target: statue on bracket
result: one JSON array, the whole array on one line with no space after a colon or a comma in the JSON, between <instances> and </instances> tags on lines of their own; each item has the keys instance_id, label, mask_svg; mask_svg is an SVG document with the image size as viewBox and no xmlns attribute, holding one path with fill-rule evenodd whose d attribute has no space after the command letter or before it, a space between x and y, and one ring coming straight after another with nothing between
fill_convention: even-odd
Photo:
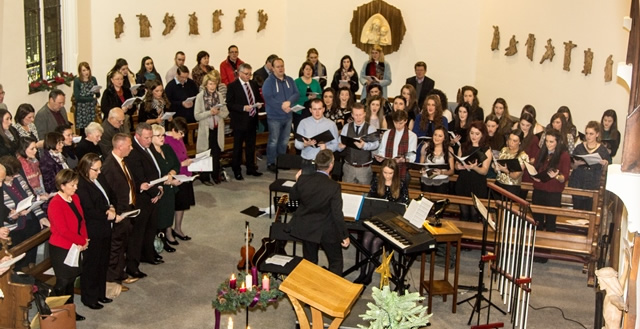
<instances>
[{"instance_id":1,"label":"statue on bracket","mask_svg":"<svg viewBox=\"0 0 640 329\"><path fill-rule=\"evenodd\" d=\"M166 12L164 17L163 22L165 25L165 29L163 30L162 35L166 35L170 33L173 29L175 27L176 23L175 19L173 15L169 15L168 12Z\"/></svg>"},{"instance_id":2,"label":"statue on bracket","mask_svg":"<svg viewBox=\"0 0 640 329\"><path fill-rule=\"evenodd\" d=\"M602 308L603 317L605 321L605 325L603 328L609 329L618 328L622 318L622 312L625 311L626 305L623 295L624 295L624 289L618 278L618 274L612 267L605 267L595 271L600 289L606 292Z\"/></svg>"},{"instance_id":3,"label":"statue on bracket","mask_svg":"<svg viewBox=\"0 0 640 329\"><path fill-rule=\"evenodd\" d=\"M534 34L530 33L529 32L528 38L525 44L527 47L526 56L531 60L529 61L533 61L533 55L536 39Z\"/></svg>"},{"instance_id":4,"label":"statue on bracket","mask_svg":"<svg viewBox=\"0 0 640 329\"><path fill-rule=\"evenodd\" d=\"M499 50L500 34L499 27L497 26L492 26L493 28L493 38L491 44L491 49L492 51Z\"/></svg>"},{"instance_id":5,"label":"statue on bracket","mask_svg":"<svg viewBox=\"0 0 640 329\"><path fill-rule=\"evenodd\" d=\"M243 31L244 29L244 23L243 21L246 16L246 9L239 9L238 12L238 16L236 16L235 21L235 32Z\"/></svg>"},{"instance_id":6,"label":"statue on bracket","mask_svg":"<svg viewBox=\"0 0 640 329\"><path fill-rule=\"evenodd\" d=\"M540 61L540 65L541 64L546 60L548 59L551 63L555 54L555 48L552 44L552 39L548 39L547 42L547 43L545 46L546 50L542 57Z\"/></svg>"},{"instance_id":7,"label":"statue on bracket","mask_svg":"<svg viewBox=\"0 0 640 329\"><path fill-rule=\"evenodd\" d=\"M588 48L588 49L584 51L584 64L582 72L585 76L591 74L592 68L593 57L594 55L590 48Z\"/></svg>"},{"instance_id":8,"label":"statue on bracket","mask_svg":"<svg viewBox=\"0 0 640 329\"><path fill-rule=\"evenodd\" d=\"M604 71L605 72L604 79L605 82L609 82L612 81L612 72L614 61L613 63L612 56L614 55L609 55L607 58Z\"/></svg>"},{"instance_id":9,"label":"statue on bracket","mask_svg":"<svg viewBox=\"0 0 640 329\"><path fill-rule=\"evenodd\" d=\"M259 26L256 32L259 32L265 29L267 24L268 18L268 14L263 11L265 10L261 9L258 12L259 18L258 16Z\"/></svg>"},{"instance_id":10,"label":"statue on bracket","mask_svg":"<svg viewBox=\"0 0 640 329\"><path fill-rule=\"evenodd\" d=\"M570 71L571 57L571 52L573 48L577 47L577 44L574 44L571 40L567 42L564 42L564 55L563 66L563 70L568 71Z\"/></svg>"},{"instance_id":11,"label":"statue on bracket","mask_svg":"<svg viewBox=\"0 0 640 329\"><path fill-rule=\"evenodd\" d=\"M517 52L517 47L518 41L516 41L516 39L515 35L513 35L509 42L509 46L505 49L505 56L512 56L516 54Z\"/></svg>"},{"instance_id":12,"label":"statue on bracket","mask_svg":"<svg viewBox=\"0 0 640 329\"><path fill-rule=\"evenodd\" d=\"M124 25L125 24L123 19L121 16L121 14L119 14L118 17L115 18L114 27L115 38L118 39L119 39L121 35L124 31L123 29Z\"/></svg>"},{"instance_id":13,"label":"statue on bracket","mask_svg":"<svg viewBox=\"0 0 640 329\"><path fill-rule=\"evenodd\" d=\"M198 19L196 15L196 12L193 12L193 14L189 14L189 35L199 35L198 24Z\"/></svg>"},{"instance_id":14,"label":"statue on bracket","mask_svg":"<svg viewBox=\"0 0 640 329\"><path fill-rule=\"evenodd\" d=\"M217 9L219 10L215 10L212 15L213 17L213 25L212 32L215 33L221 30L222 24L220 19L221 18L219 17L224 15L222 11L223 10Z\"/></svg>"},{"instance_id":15,"label":"statue on bracket","mask_svg":"<svg viewBox=\"0 0 640 329\"><path fill-rule=\"evenodd\" d=\"M149 20L147 16L142 14L140 14L135 16L139 18L140 34L140 38L146 38L150 37L150 27L152 27Z\"/></svg>"},{"instance_id":16,"label":"statue on bracket","mask_svg":"<svg viewBox=\"0 0 640 329\"><path fill-rule=\"evenodd\" d=\"M380 14L378 13L371 16L367 21L363 27L361 32L360 41L367 44L376 45L387 46L392 44L392 37L390 33L391 30L388 21Z\"/></svg>"}]
</instances>

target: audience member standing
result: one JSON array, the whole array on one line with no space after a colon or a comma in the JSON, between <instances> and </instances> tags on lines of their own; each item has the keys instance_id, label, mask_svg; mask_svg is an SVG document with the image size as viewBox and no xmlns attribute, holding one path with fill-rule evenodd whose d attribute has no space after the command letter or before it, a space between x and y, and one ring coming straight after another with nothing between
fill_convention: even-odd
<instances>
[{"instance_id":1,"label":"audience member standing","mask_svg":"<svg viewBox=\"0 0 640 329\"><path fill-rule=\"evenodd\" d=\"M76 102L75 121L75 128L79 130L83 135L84 129L87 125L95 120L96 116L96 111L97 99L100 98L100 90L95 91L91 89L98 85L96 78L92 75L90 65L86 62L81 62L78 67L78 76L74 79L73 88L73 94Z\"/></svg>"},{"instance_id":2,"label":"audience member standing","mask_svg":"<svg viewBox=\"0 0 640 329\"><path fill-rule=\"evenodd\" d=\"M238 78L238 73L240 65L244 63L241 59L238 58L239 54L239 50L237 46L231 45L228 49L228 55L226 59L220 64L220 68L221 82L228 85Z\"/></svg>"},{"instance_id":3,"label":"audience member standing","mask_svg":"<svg viewBox=\"0 0 640 329\"><path fill-rule=\"evenodd\" d=\"M258 85L258 87L262 88L264 83L268 77L273 71L273 61L279 57L274 54L270 54L265 61L265 64L254 72L252 80Z\"/></svg>"},{"instance_id":4,"label":"audience member standing","mask_svg":"<svg viewBox=\"0 0 640 329\"><path fill-rule=\"evenodd\" d=\"M54 131L57 126L69 123L67 116L67 112L64 107L65 101L65 96L64 92L58 89L53 89L49 94L48 101L37 113L35 117L35 123L37 130L39 136L44 136L48 133Z\"/></svg>"},{"instance_id":5,"label":"audience member standing","mask_svg":"<svg viewBox=\"0 0 640 329\"><path fill-rule=\"evenodd\" d=\"M204 51L200 51L197 55L197 65L192 68L191 77L198 87L202 85L202 80L204 76L216 69L209 65L210 56L208 52Z\"/></svg>"},{"instance_id":6,"label":"audience member standing","mask_svg":"<svg viewBox=\"0 0 640 329\"><path fill-rule=\"evenodd\" d=\"M176 112L175 117L182 117L186 119L188 123L192 123L196 122L193 111L194 101L188 99L197 95L199 91L199 87L194 80L189 79L189 69L184 65L178 67L177 72L178 73L175 79L168 81L165 90L166 95L170 102L172 111Z\"/></svg>"},{"instance_id":7,"label":"audience member standing","mask_svg":"<svg viewBox=\"0 0 640 329\"><path fill-rule=\"evenodd\" d=\"M103 121L106 121L109 116L110 111L114 108L119 108L124 112L125 118L124 120L127 121L127 116L131 116L135 110L135 107L131 104L124 107L121 105L128 99L133 97L130 90L123 85L124 77L121 72L115 70L110 78L111 83L106 90L105 90L101 100L101 109L103 113ZM130 129L129 125L125 126Z\"/></svg>"},{"instance_id":8,"label":"audience member standing","mask_svg":"<svg viewBox=\"0 0 640 329\"><path fill-rule=\"evenodd\" d=\"M174 64L167 72L165 76L165 80L167 83L176 78L177 74L177 70L179 66L183 66L185 62L186 57L184 52L180 51L177 51L174 57Z\"/></svg>"}]
</instances>

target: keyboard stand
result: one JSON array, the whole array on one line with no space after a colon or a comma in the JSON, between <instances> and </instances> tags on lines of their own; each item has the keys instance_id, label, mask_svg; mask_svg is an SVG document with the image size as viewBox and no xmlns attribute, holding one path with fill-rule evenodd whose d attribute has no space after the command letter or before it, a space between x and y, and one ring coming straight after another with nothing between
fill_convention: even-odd
<instances>
[{"instance_id":1,"label":"keyboard stand","mask_svg":"<svg viewBox=\"0 0 640 329\"><path fill-rule=\"evenodd\" d=\"M353 231L349 229L349 236L351 245L355 247L357 251L356 256L356 263L352 266L345 270L342 274L343 278L344 277L353 272L370 263L376 268L381 265L380 261L378 259L382 253L382 249L379 250L372 254L361 244L359 239L355 236ZM362 257L360 260L360 254Z\"/></svg>"},{"instance_id":2,"label":"keyboard stand","mask_svg":"<svg viewBox=\"0 0 640 329\"><path fill-rule=\"evenodd\" d=\"M398 254L392 258L391 262L392 272L393 272L390 281L394 283L395 286L394 291L399 292L397 293L404 296L405 290L409 289L410 285L405 283L406 281L406 276L408 273L418 254L415 253L410 255ZM388 250L394 250L393 248Z\"/></svg>"}]
</instances>

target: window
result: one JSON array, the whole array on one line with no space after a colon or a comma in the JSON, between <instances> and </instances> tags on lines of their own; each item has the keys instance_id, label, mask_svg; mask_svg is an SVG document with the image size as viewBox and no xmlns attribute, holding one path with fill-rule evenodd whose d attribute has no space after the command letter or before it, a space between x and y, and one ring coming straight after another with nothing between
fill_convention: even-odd
<instances>
[{"instance_id":1,"label":"window","mask_svg":"<svg viewBox=\"0 0 640 329\"><path fill-rule=\"evenodd\" d=\"M24 0L25 30L26 60L26 67L29 82L36 81L41 79L50 80L54 78L58 72L62 72L62 40L61 9L60 0Z\"/></svg>"}]
</instances>

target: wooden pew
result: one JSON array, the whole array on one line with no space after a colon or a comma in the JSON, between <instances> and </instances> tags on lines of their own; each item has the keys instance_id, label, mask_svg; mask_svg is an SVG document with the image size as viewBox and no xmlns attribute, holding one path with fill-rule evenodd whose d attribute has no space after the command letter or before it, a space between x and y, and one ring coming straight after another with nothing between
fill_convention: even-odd
<instances>
[{"instance_id":1,"label":"wooden pew","mask_svg":"<svg viewBox=\"0 0 640 329\"><path fill-rule=\"evenodd\" d=\"M4 299L0 299L0 329L19 328L29 329L29 324L28 314L33 298L32 289L32 285L15 283L11 282L11 275L15 270L12 268L0 276L0 287L5 295ZM0 251L0 259L6 255L17 256L33 248L37 248L41 244L48 240L51 231L47 228L12 248L8 250L9 241L5 240L1 241L2 247ZM37 279L44 282L51 278L51 276L46 276L42 273L51 267L51 263L49 257L40 263L28 268L22 269L25 273L31 275Z\"/></svg>"}]
</instances>

